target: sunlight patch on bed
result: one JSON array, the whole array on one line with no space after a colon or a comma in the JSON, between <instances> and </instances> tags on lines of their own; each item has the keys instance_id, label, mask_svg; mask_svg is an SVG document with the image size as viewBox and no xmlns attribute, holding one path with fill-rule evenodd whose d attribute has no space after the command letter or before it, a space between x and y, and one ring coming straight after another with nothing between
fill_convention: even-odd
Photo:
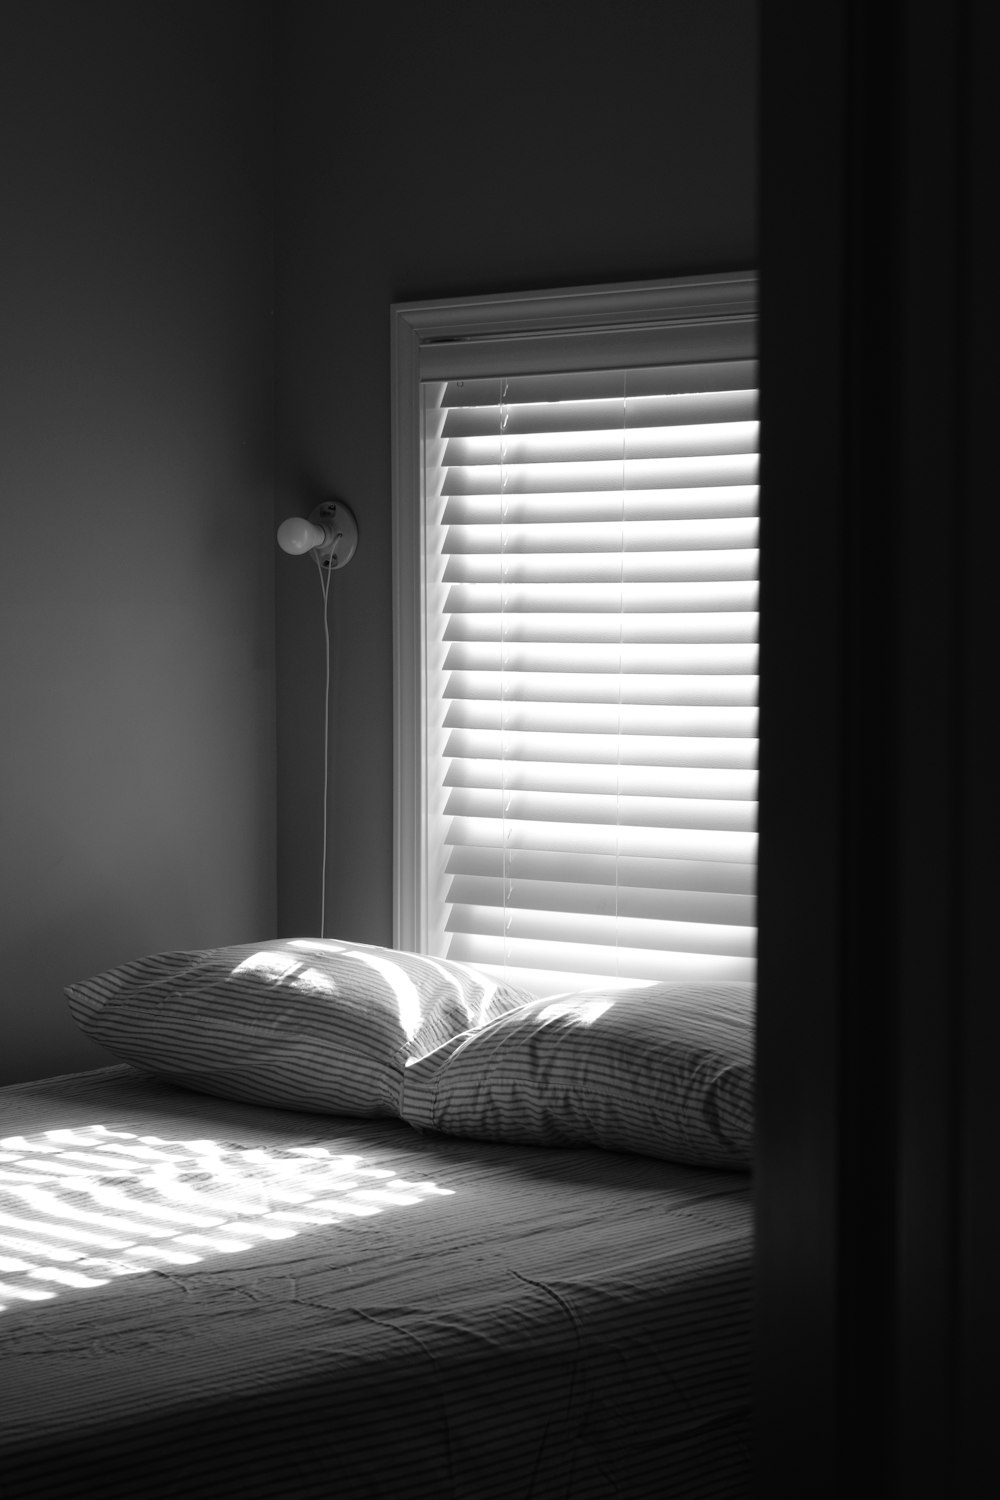
<instances>
[{"instance_id":1,"label":"sunlight patch on bed","mask_svg":"<svg viewBox=\"0 0 1000 1500\"><path fill-rule=\"evenodd\" d=\"M324 1147L248 1148L209 1139L167 1140L96 1125L0 1139L0 1310L52 1299L65 1291L100 1287L119 1277L200 1264L211 1258L245 1252L268 1241L292 1239L303 1230L417 1205L453 1191L430 1182L402 1180L391 1170L370 1166L358 1154L336 1154Z\"/></svg>"}]
</instances>

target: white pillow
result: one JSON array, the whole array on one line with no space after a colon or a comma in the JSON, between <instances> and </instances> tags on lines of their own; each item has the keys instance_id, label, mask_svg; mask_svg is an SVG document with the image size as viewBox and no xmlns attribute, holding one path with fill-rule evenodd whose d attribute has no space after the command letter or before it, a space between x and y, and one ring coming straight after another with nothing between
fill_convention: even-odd
<instances>
[{"instance_id":1,"label":"white pillow","mask_svg":"<svg viewBox=\"0 0 1000 1500\"><path fill-rule=\"evenodd\" d=\"M754 986L747 982L677 982L658 983L622 991L593 989L531 1002L487 1025L450 1039L431 1054L409 1060L404 1071L400 1116L418 1128L501 1142L601 1146L701 1166L746 1170L751 1164L754 1117L753 1082Z\"/></svg>"},{"instance_id":2,"label":"white pillow","mask_svg":"<svg viewBox=\"0 0 1000 1500\"><path fill-rule=\"evenodd\" d=\"M397 1115L404 1062L437 1047L456 1034L481 1025L533 998L525 991L497 981L468 965L369 945L332 940L274 940L208 950L159 953L130 962L67 988L70 1011L82 1030L116 1056L197 1091L271 1106L364 1116Z\"/></svg>"}]
</instances>

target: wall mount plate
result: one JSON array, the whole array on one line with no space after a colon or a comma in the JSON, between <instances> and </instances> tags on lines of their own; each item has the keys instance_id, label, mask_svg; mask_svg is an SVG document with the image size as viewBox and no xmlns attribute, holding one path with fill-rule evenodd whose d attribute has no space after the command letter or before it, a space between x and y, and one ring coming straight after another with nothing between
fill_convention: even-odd
<instances>
[{"instance_id":1,"label":"wall mount plate","mask_svg":"<svg viewBox=\"0 0 1000 1500\"><path fill-rule=\"evenodd\" d=\"M344 567L353 557L358 541L358 531L356 519L350 507L338 500L330 500L321 503L308 517L311 522L323 528L328 539L314 549L319 566L325 570L335 570Z\"/></svg>"}]
</instances>

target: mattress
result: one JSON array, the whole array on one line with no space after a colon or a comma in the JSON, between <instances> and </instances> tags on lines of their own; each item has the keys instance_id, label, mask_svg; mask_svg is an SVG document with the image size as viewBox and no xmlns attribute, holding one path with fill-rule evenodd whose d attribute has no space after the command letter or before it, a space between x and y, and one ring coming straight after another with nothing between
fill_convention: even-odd
<instances>
[{"instance_id":1,"label":"mattress","mask_svg":"<svg viewBox=\"0 0 1000 1500\"><path fill-rule=\"evenodd\" d=\"M748 1495L752 1221L749 1177L599 1150L496 1145L419 1132L397 1121L366 1121L265 1109L188 1093L124 1065L0 1090L0 1468L5 1496L310 1496L609 1500L613 1497Z\"/></svg>"}]
</instances>

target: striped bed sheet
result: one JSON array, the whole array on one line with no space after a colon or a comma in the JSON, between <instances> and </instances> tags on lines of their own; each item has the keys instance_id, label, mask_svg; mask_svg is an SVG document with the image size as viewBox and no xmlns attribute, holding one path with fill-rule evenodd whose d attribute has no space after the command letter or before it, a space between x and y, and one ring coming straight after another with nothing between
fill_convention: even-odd
<instances>
[{"instance_id":1,"label":"striped bed sheet","mask_svg":"<svg viewBox=\"0 0 1000 1500\"><path fill-rule=\"evenodd\" d=\"M260 1108L184 1092L125 1065L0 1090L0 1468L6 1497L244 1496L456 1500L749 1495L749 1423L752 1217L749 1177L599 1150L497 1145L417 1132L397 1121L362 1121Z\"/></svg>"}]
</instances>

